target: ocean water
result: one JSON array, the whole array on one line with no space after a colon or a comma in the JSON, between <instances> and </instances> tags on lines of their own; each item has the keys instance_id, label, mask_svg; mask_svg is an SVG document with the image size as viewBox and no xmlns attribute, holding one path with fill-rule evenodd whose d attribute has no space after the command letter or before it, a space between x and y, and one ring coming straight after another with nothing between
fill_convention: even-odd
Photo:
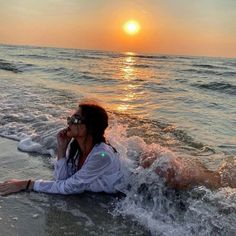
<instances>
[{"instance_id":1,"label":"ocean water","mask_svg":"<svg viewBox=\"0 0 236 236\"><path fill-rule=\"evenodd\" d=\"M174 156L180 156L190 161L196 159L200 161L210 170L216 170L225 164L231 167L231 176L235 175L236 157L236 59L184 56L160 55L109 52L86 50L0 45L0 136L17 140L19 149L25 152L38 154L50 161L44 167L51 171L51 162L55 156L57 131L66 125L66 117L71 114L81 99L93 99L99 102L108 110L110 118L110 124L106 135L108 139L117 149L121 156L124 167L133 174L127 180L128 189L125 197L106 204L114 224L122 216L125 222L135 222L135 227L128 224L122 228L118 227L112 231L111 235L127 232L132 229L132 234L169 235L236 235L236 190L231 188L221 188L214 191L201 186L189 190L178 192L166 188L156 174L150 169L137 168L140 156L144 153L151 150L154 155L165 157ZM90 228L89 223L87 233L96 234L96 227ZM101 197L89 197L99 202ZM106 225L104 222L103 229L113 224ZM73 220L79 215L72 214ZM69 214L73 210L63 210Z\"/></svg>"}]
</instances>

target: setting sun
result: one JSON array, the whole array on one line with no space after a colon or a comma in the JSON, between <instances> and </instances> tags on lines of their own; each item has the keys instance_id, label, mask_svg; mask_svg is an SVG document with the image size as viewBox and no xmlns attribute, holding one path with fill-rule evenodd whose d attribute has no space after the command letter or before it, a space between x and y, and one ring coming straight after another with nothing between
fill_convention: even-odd
<instances>
[{"instance_id":1,"label":"setting sun","mask_svg":"<svg viewBox=\"0 0 236 236\"><path fill-rule=\"evenodd\" d=\"M139 32L140 28L140 26L138 22L133 20L129 20L131 21L126 22L123 27L124 31L129 34L132 35L133 35Z\"/></svg>"}]
</instances>

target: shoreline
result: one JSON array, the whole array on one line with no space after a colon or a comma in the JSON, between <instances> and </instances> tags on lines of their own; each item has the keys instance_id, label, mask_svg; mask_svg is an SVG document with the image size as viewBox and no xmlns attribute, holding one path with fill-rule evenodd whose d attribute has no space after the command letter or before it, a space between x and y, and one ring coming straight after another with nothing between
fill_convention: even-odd
<instances>
[{"instance_id":1,"label":"shoreline","mask_svg":"<svg viewBox=\"0 0 236 236\"><path fill-rule=\"evenodd\" d=\"M36 207L32 206L30 199L31 197L29 193L23 192L18 193L10 195L4 197L0 196L0 225L2 234L11 236L16 235L32 235L33 231L35 235L43 235L45 232L43 225L45 221L44 215L39 212ZM0 182L8 179L17 178L21 179L33 177L33 171L40 163L38 158L31 160L30 154L19 151L17 147L18 142L11 139L5 138L0 137L0 170Z\"/></svg>"},{"instance_id":2,"label":"shoreline","mask_svg":"<svg viewBox=\"0 0 236 236\"><path fill-rule=\"evenodd\" d=\"M133 235L150 235L150 233L136 222L131 219L126 219L120 216L113 216L111 212L114 208L114 204L118 201L118 198L111 195L100 193L90 193L88 192L77 195L50 195L32 192L21 192L16 194L12 194L4 197L0 196L0 223L1 231L3 235L13 236L18 235L31 236L33 234L37 236L52 235ZM52 179L52 170L48 162L48 158L39 155L37 156L22 152L17 149L17 141L15 141L0 137L0 182L12 178L27 179L31 178L38 179L36 178Z\"/></svg>"}]
</instances>

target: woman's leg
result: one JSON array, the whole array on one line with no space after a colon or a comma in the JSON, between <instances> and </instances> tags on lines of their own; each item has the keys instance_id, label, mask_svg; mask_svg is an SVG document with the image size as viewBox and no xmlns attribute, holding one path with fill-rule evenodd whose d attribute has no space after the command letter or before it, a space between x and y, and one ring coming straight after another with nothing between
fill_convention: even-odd
<instances>
[{"instance_id":1,"label":"woman's leg","mask_svg":"<svg viewBox=\"0 0 236 236\"><path fill-rule=\"evenodd\" d=\"M228 186L232 188L236 188L236 159L234 158L235 159L228 160L222 164L218 171L220 173L221 179L221 183L222 187Z\"/></svg>"},{"instance_id":2,"label":"woman's leg","mask_svg":"<svg viewBox=\"0 0 236 236\"><path fill-rule=\"evenodd\" d=\"M220 176L217 172L211 171L207 169L200 163L194 160L193 161L181 159L181 158L176 157L170 159L168 164L169 164L167 168L163 168L162 165L158 166L155 168L155 172L162 177L163 177L167 185L174 188L179 189L184 189L189 188L194 186L203 185L210 188L219 188L220 186Z\"/></svg>"},{"instance_id":3,"label":"woman's leg","mask_svg":"<svg viewBox=\"0 0 236 236\"><path fill-rule=\"evenodd\" d=\"M148 157L142 158L140 165L146 168L150 167L156 160L154 171L160 176L164 179L167 185L173 188L180 189L184 189L199 185L203 185L210 188L219 188L221 185L221 178L219 172L210 171L199 162L195 160L187 160L177 157L173 156L168 158L162 157L157 160L154 156Z\"/></svg>"}]
</instances>

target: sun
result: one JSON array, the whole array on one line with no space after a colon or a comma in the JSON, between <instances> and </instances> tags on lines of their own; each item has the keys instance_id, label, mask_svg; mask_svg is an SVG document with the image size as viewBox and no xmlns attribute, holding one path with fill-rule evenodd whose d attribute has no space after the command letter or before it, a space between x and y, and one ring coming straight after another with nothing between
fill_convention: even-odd
<instances>
[{"instance_id":1,"label":"sun","mask_svg":"<svg viewBox=\"0 0 236 236\"><path fill-rule=\"evenodd\" d=\"M140 31L140 26L138 22L134 20L130 20L126 22L123 26L124 31L129 34L131 35L135 35L136 34Z\"/></svg>"}]
</instances>

